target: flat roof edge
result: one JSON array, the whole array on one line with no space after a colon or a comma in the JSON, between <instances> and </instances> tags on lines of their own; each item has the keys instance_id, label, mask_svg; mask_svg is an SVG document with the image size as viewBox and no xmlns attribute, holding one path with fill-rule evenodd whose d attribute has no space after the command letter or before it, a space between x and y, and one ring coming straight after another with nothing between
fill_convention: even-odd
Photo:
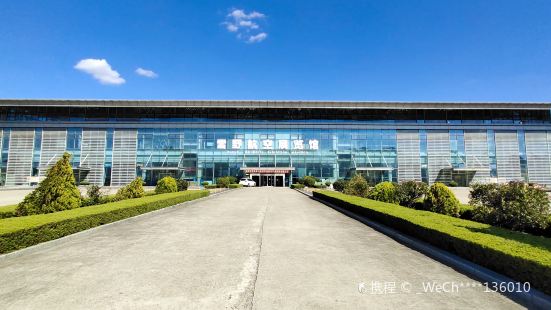
<instances>
[{"instance_id":1,"label":"flat roof edge","mask_svg":"<svg viewBox=\"0 0 551 310\"><path fill-rule=\"evenodd\" d=\"M258 108L327 109L512 109L535 110L551 109L551 102L423 102L359 101L291 101L235 100L103 100L95 99L91 100L79 99L72 100L58 99L0 99L0 106L58 107L124 107L155 108Z\"/></svg>"}]
</instances>

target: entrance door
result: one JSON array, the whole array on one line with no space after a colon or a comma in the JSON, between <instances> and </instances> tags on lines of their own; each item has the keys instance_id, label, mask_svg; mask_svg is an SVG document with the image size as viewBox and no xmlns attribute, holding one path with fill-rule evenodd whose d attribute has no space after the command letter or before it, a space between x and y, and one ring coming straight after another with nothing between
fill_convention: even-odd
<instances>
[{"instance_id":1,"label":"entrance door","mask_svg":"<svg viewBox=\"0 0 551 310\"><path fill-rule=\"evenodd\" d=\"M278 187L283 187L284 185L284 176L280 175L276 175L275 178L275 186Z\"/></svg>"},{"instance_id":2,"label":"entrance door","mask_svg":"<svg viewBox=\"0 0 551 310\"><path fill-rule=\"evenodd\" d=\"M250 174L249 177L253 179L256 182L257 186L269 186L284 187L285 185L285 175L283 174L279 174L275 175L271 174Z\"/></svg>"},{"instance_id":3,"label":"entrance door","mask_svg":"<svg viewBox=\"0 0 551 310\"><path fill-rule=\"evenodd\" d=\"M260 186L274 186L274 176L272 175L262 175L260 176L261 180Z\"/></svg>"}]
</instances>

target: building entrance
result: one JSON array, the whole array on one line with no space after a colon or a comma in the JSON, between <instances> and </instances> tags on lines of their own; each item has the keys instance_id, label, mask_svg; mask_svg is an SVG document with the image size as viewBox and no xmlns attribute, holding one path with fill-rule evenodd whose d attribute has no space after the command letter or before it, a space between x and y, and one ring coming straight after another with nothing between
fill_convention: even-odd
<instances>
[{"instance_id":1,"label":"building entrance","mask_svg":"<svg viewBox=\"0 0 551 310\"><path fill-rule=\"evenodd\" d=\"M257 186L270 186L281 187L285 186L285 175L281 174L276 175L260 174L254 174L250 177L256 182Z\"/></svg>"},{"instance_id":2,"label":"building entrance","mask_svg":"<svg viewBox=\"0 0 551 310\"><path fill-rule=\"evenodd\" d=\"M257 186L266 186L281 187L290 186L289 182L291 179L294 168L292 167L287 167L283 168L277 167L248 167L244 168L241 168L244 174L252 179L256 182Z\"/></svg>"}]
</instances>

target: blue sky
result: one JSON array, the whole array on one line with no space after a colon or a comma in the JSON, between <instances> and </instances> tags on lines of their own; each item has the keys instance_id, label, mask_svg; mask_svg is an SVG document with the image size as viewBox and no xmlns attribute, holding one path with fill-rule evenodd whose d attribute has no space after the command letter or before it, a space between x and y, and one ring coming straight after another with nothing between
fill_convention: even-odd
<instances>
[{"instance_id":1,"label":"blue sky","mask_svg":"<svg viewBox=\"0 0 551 310\"><path fill-rule=\"evenodd\" d=\"M261 1L33 1L18 0L0 2L0 98L165 99L393 100L406 101L551 101L551 1L493 1L489 0L421 1L295 1L289 0ZM135 72L142 67L141 76Z\"/></svg>"}]
</instances>

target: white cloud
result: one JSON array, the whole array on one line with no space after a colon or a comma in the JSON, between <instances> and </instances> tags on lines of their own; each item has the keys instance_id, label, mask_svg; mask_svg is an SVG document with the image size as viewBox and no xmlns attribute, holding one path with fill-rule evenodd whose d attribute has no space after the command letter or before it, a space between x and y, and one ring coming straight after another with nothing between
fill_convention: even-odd
<instances>
[{"instance_id":1,"label":"white cloud","mask_svg":"<svg viewBox=\"0 0 551 310\"><path fill-rule=\"evenodd\" d=\"M140 67L135 70L135 73L141 76L142 76L150 78L156 78L159 76L154 71L141 68L142 67Z\"/></svg>"},{"instance_id":2,"label":"white cloud","mask_svg":"<svg viewBox=\"0 0 551 310\"><path fill-rule=\"evenodd\" d=\"M236 31L240 28L239 27L233 24L227 24L226 27L228 31L233 32L238 32Z\"/></svg>"},{"instance_id":3,"label":"white cloud","mask_svg":"<svg viewBox=\"0 0 551 310\"><path fill-rule=\"evenodd\" d=\"M234 9L233 11L228 14L228 16L230 16L236 19L240 19L245 18L247 17L247 13L246 15L243 10L238 9Z\"/></svg>"},{"instance_id":4,"label":"white cloud","mask_svg":"<svg viewBox=\"0 0 551 310\"><path fill-rule=\"evenodd\" d=\"M263 32L260 33L256 35L253 35L248 38L247 42L252 43L260 42L266 39L267 37L267 33Z\"/></svg>"},{"instance_id":5,"label":"white cloud","mask_svg":"<svg viewBox=\"0 0 551 310\"><path fill-rule=\"evenodd\" d=\"M263 20L266 16L262 13L255 11L248 13L241 9L233 9L226 17L226 21L222 23L226 28L229 32L236 33L236 37L249 43L255 43L263 41L267 38L267 33L263 31L257 21Z\"/></svg>"},{"instance_id":6,"label":"white cloud","mask_svg":"<svg viewBox=\"0 0 551 310\"><path fill-rule=\"evenodd\" d=\"M124 78L122 78L118 72L112 69L108 62L104 59L93 59L89 58L80 60L73 68L91 75L102 84L111 85L118 85L122 84L126 82Z\"/></svg>"},{"instance_id":7,"label":"white cloud","mask_svg":"<svg viewBox=\"0 0 551 310\"><path fill-rule=\"evenodd\" d=\"M256 29L259 28L258 24L255 23L251 21L247 21L243 20L239 22L239 26L246 27L248 27L252 29Z\"/></svg>"}]
</instances>

